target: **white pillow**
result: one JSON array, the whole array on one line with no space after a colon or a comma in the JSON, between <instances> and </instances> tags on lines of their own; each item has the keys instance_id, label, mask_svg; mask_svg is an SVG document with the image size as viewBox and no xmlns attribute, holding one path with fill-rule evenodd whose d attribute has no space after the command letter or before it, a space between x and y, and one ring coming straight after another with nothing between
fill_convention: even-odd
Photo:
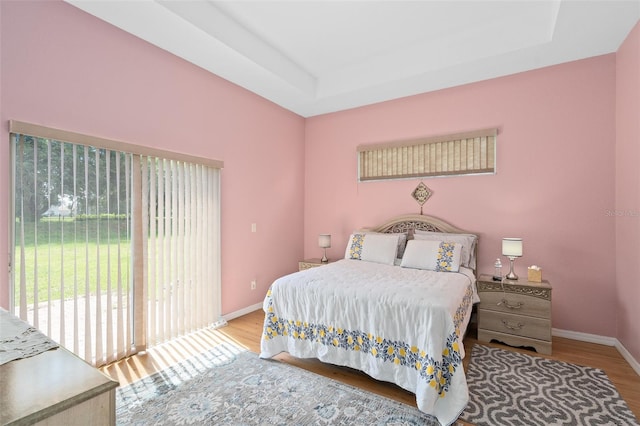
<instances>
[{"instance_id":1,"label":"white pillow","mask_svg":"<svg viewBox=\"0 0 640 426\"><path fill-rule=\"evenodd\" d=\"M407 233L383 233L365 230L358 230L353 233L359 233L373 234L386 235L398 235L398 243L397 248L396 259L401 259L403 255L406 245L408 237Z\"/></svg>"},{"instance_id":2,"label":"white pillow","mask_svg":"<svg viewBox=\"0 0 640 426\"><path fill-rule=\"evenodd\" d=\"M353 259L393 265L397 253L399 234L368 233L362 232L360 233L355 233L351 235L345 251L345 259Z\"/></svg>"},{"instance_id":3,"label":"white pillow","mask_svg":"<svg viewBox=\"0 0 640 426\"><path fill-rule=\"evenodd\" d=\"M417 240L442 241L451 241L462 245L461 261L461 265L475 270L476 268L475 248L477 243L477 236L473 234L465 234L447 233L416 230L414 232L414 239Z\"/></svg>"},{"instance_id":4,"label":"white pillow","mask_svg":"<svg viewBox=\"0 0 640 426\"><path fill-rule=\"evenodd\" d=\"M400 266L408 268L421 269L444 272L458 272L460 267L460 259L462 250L462 246L458 243L453 242L429 240L410 240L407 244L403 258Z\"/></svg>"}]
</instances>

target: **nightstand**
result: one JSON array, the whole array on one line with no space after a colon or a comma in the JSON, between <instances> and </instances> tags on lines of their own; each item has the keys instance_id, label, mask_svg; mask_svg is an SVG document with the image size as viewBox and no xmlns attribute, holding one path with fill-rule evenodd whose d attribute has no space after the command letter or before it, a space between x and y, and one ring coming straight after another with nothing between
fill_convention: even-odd
<instances>
[{"instance_id":1,"label":"nightstand","mask_svg":"<svg viewBox=\"0 0 640 426\"><path fill-rule=\"evenodd\" d=\"M327 265L327 264L332 262L336 260L330 260L326 263L322 263L320 258L310 258L312 259L307 259L300 261L299 262L299 271L305 270L308 269L315 267Z\"/></svg>"},{"instance_id":2,"label":"nightstand","mask_svg":"<svg viewBox=\"0 0 640 426\"><path fill-rule=\"evenodd\" d=\"M525 346L532 347L538 352L544 354L551 354L552 350L551 325L551 296L552 288L548 281L544 280L540 283L530 282L525 279L521 278L516 281L504 280L504 283L494 281L490 275L481 275L477 282L477 289L481 301L478 307L478 341L489 342L493 339L512 346Z\"/></svg>"}]
</instances>

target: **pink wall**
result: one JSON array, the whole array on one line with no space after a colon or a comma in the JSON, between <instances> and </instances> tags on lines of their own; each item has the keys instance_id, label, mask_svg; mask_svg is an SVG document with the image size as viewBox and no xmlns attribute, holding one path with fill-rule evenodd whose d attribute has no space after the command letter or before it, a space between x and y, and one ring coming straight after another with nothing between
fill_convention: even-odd
<instances>
[{"instance_id":1,"label":"pink wall","mask_svg":"<svg viewBox=\"0 0 640 426\"><path fill-rule=\"evenodd\" d=\"M615 160L616 178L615 205L616 215L610 218L615 222L616 240L616 251L617 295L618 307L617 312L618 322L617 337L636 360L640 360L640 275L640 190L640 33L640 23L638 23L616 53L616 152Z\"/></svg>"},{"instance_id":2,"label":"pink wall","mask_svg":"<svg viewBox=\"0 0 640 426\"><path fill-rule=\"evenodd\" d=\"M434 192L424 211L481 234L479 272L490 272L503 236L523 236L525 256L517 262L517 272L524 276L526 265L539 264L554 287L553 327L608 336L617 336L640 359L637 304L640 272L634 254L638 254L638 219L612 217L606 213L616 209L638 210L638 168L632 160L638 158L640 131L633 117L638 117L638 26L616 55L609 55L313 118L306 120L59 1L51 2L0 2L0 143L8 147L7 120L14 119L226 161L222 182L223 204L223 313L229 313L260 302L272 279L294 270L304 250L305 257L320 256L316 234L326 231L334 235L330 256L341 258L348 233L361 226L374 225L394 215L420 211L410 195L419 180L356 183L356 145L441 134L498 126L498 174L489 176L457 177L424 180ZM9 199L8 149L0 149L0 199ZM0 209L0 257L6 258L9 220L6 209ZM8 306L7 267L0 261L0 306ZM249 291L250 280L258 279L258 291ZM253 222L259 226L256 235L249 231Z\"/></svg>"},{"instance_id":3,"label":"pink wall","mask_svg":"<svg viewBox=\"0 0 640 426\"><path fill-rule=\"evenodd\" d=\"M303 185L304 119L263 99L62 2L4 2L0 3L1 17L1 97L0 201L9 199L8 119L13 119L225 161L222 177L222 221L223 313L229 313L262 301L267 288L276 277L295 270L303 249ZM7 251L8 243L8 211L3 207L0 212L0 302L3 307L8 307ZM249 282L257 278L258 290L251 291ZM251 223L257 223L257 233L251 233Z\"/></svg>"},{"instance_id":4,"label":"pink wall","mask_svg":"<svg viewBox=\"0 0 640 426\"><path fill-rule=\"evenodd\" d=\"M480 233L479 272L491 273L494 260L500 253L500 239L508 235L524 238L524 257L516 262L516 273L526 275L526 265L542 265L544 277L553 285L553 327L607 336L615 336L617 300L615 293L615 222L604 213L614 205L615 103L615 54L603 56L440 91L307 119L305 162L305 256L320 255L316 235L323 232L333 234L330 257L342 257L349 232L359 227L376 225L395 215L419 212L419 205L409 196L420 180L357 183L356 147L361 144L454 133L490 127L499 127L496 175L436 178L423 181L434 191L423 212L448 220L457 226Z\"/></svg>"}]
</instances>

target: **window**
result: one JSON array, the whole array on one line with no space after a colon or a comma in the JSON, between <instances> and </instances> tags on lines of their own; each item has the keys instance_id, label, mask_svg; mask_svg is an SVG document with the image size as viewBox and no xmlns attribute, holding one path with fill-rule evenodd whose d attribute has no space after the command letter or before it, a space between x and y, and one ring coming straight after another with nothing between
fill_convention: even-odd
<instances>
[{"instance_id":1,"label":"window","mask_svg":"<svg viewBox=\"0 0 640 426\"><path fill-rule=\"evenodd\" d=\"M210 161L158 151L145 150L123 143L12 121L10 125L13 163L12 172L14 194L12 208L15 220L12 236L12 307L14 312L84 359L98 366L122 358L151 345L217 322L220 316L219 185L221 162Z\"/></svg>"},{"instance_id":2,"label":"window","mask_svg":"<svg viewBox=\"0 0 640 426\"><path fill-rule=\"evenodd\" d=\"M487 129L473 132L426 138L421 139L359 146L357 150L358 154L359 181L367 181L389 179L489 173L495 173L495 146L497 129Z\"/></svg>"}]
</instances>

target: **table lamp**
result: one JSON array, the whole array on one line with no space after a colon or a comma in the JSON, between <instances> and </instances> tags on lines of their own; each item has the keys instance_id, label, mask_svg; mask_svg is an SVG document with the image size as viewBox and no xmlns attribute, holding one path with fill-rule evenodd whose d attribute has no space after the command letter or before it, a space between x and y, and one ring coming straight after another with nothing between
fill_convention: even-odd
<instances>
[{"instance_id":1,"label":"table lamp","mask_svg":"<svg viewBox=\"0 0 640 426\"><path fill-rule=\"evenodd\" d=\"M523 244L521 238L503 238L502 243L502 254L510 259L510 269L509 273L504 277L508 280L517 280L518 278L514 271L514 261L517 257L521 257L523 254Z\"/></svg>"},{"instance_id":2,"label":"table lamp","mask_svg":"<svg viewBox=\"0 0 640 426\"><path fill-rule=\"evenodd\" d=\"M321 260L322 263L328 263L328 259L326 255L326 249L331 247L331 235L329 234L320 234L318 239L318 243L319 247L323 248L324 252L323 256Z\"/></svg>"}]
</instances>

